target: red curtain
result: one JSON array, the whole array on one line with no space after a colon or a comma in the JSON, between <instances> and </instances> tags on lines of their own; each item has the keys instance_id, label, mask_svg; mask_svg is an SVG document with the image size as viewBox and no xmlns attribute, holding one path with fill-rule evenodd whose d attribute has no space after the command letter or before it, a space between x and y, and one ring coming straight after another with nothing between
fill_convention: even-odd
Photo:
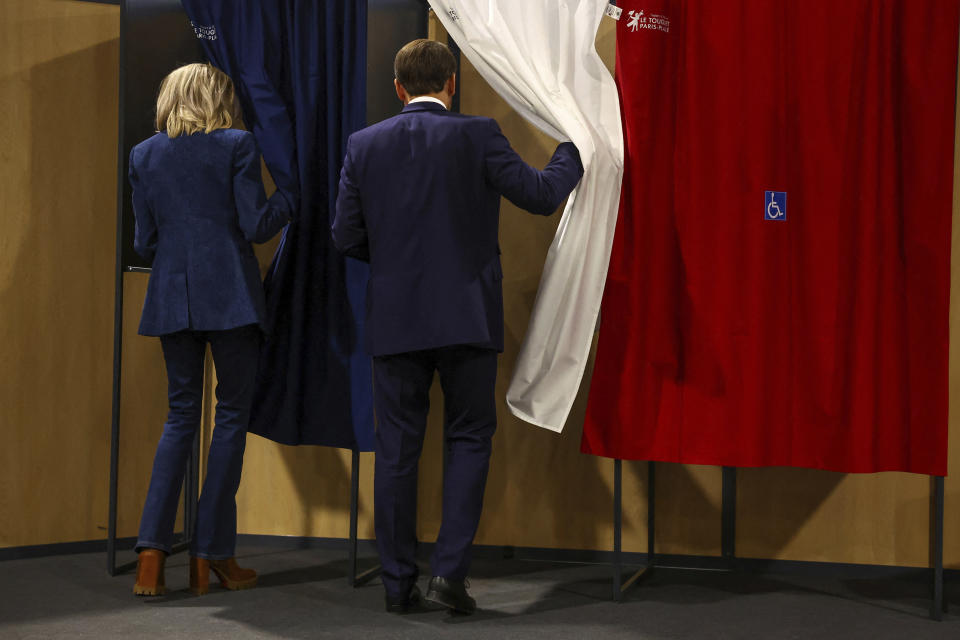
<instances>
[{"instance_id":1,"label":"red curtain","mask_svg":"<svg viewBox=\"0 0 960 640\"><path fill-rule=\"evenodd\" d=\"M617 31L617 77L621 92L627 152L622 201L603 306L598 350L582 444L583 452L618 458L736 466L796 466L851 472L898 470L945 476L947 469L948 335L955 103L960 2L949 0L623 0Z\"/></svg>"}]
</instances>

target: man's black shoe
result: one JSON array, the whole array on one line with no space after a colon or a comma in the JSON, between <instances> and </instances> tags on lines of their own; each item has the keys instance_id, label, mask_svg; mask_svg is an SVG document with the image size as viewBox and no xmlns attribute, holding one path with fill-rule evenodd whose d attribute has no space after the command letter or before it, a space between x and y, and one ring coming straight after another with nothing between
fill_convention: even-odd
<instances>
[{"instance_id":1,"label":"man's black shoe","mask_svg":"<svg viewBox=\"0 0 960 640\"><path fill-rule=\"evenodd\" d=\"M386 595L386 611L392 613L403 614L415 609L421 604L422 594L418 587L415 583L405 598L395 600Z\"/></svg>"},{"instance_id":2,"label":"man's black shoe","mask_svg":"<svg viewBox=\"0 0 960 640\"><path fill-rule=\"evenodd\" d=\"M433 576L430 581L425 599L460 613L471 614L476 610L476 601L467 593L465 581L455 581L439 576Z\"/></svg>"}]
</instances>

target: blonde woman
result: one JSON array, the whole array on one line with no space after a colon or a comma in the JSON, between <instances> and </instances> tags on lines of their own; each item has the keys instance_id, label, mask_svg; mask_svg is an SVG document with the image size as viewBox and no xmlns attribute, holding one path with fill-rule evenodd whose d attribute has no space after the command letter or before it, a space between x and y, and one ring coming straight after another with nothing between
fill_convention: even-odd
<instances>
[{"instance_id":1,"label":"blonde woman","mask_svg":"<svg viewBox=\"0 0 960 640\"><path fill-rule=\"evenodd\" d=\"M215 425L191 548L190 583L193 593L207 593L211 570L227 589L251 588L256 584L256 572L238 567L235 560L236 503L263 324L265 303L258 264L250 243L268 241L291 219L291 201L279 191L267 200L261 178L260 153L251 133L231 128L237 118L233 85L228 76L208 64L192 64L174 70L161 84L157 107L157 134L136 146L130 154L129 172L136 220L135 249L153 264L138 333L160 337L168 376L169 413L157 450L137 543L138 563L135 595L164 594L164 559L171 549L176 512L186 462L201 416L203 360L209 342L217 374Z\"/></svg>"}]
</instances>

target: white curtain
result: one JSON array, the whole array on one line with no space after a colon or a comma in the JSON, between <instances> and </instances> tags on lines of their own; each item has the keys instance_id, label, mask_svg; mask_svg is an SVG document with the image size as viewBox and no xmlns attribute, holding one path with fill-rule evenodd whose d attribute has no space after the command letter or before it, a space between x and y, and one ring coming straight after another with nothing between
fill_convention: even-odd
<instances>
[{"instance_id":1,"label":"white curtain","mask_svg":"<svg viewBox=\"0 0 960 640\"><path fill-rule=\"evenodd\" d=\"M530 423L559 433L563 428L583 376L602 297L618 209L623 168L623 147L619 99L614 81L595 49L594 40L608 0L429 0L433 8L453 40L490 85L522 116L556 140L570 140L578 147L586 171L582 181L570 198L549 251L531 319L507 395L508 408L517 416Z\"/></svg>"}]
</instances>

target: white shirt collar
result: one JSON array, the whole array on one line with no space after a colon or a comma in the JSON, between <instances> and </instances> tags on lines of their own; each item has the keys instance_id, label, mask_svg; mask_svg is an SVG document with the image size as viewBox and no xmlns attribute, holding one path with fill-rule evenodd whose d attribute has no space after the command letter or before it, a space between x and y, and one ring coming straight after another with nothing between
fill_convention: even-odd
<instances>
[{"instance_id":1,"label":"white shirt collar","mask_svg":"<svg viewBox=\"0 0 960 640\"><path fill-rule=\"evenodd\" d=\"M434 102L443 106L445 110L447 109L446 105L440 100L436 98L429 96L422 96L413 98L409 101L408 105L418 102Z\"/></svg>"}]
</instances>

